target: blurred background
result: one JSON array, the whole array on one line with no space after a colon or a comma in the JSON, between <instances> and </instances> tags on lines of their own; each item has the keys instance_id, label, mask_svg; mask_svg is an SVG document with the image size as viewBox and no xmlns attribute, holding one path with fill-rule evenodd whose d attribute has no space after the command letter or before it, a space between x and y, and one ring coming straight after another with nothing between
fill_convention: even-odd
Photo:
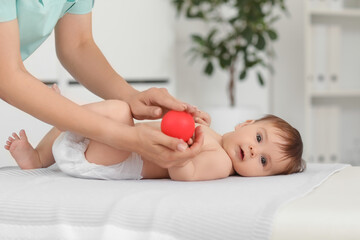
<instances>
[{"instance_id":1,"label":"blurred background","mask_svg":"<svg viewBox=\"0 0 360 240\"><path fill-rule=\"evenodd\" d=\"M95 40L113 67L131 84L140 91L153 87L164 87L179 99L192 104L210 113L213 120L212 127L221 134L233 130L235 124L248 119L257 118L269 113L274 114L284 119L300 131L303 137L305 149L304 159L309 162L345 162L360 166L360 45L360 0L315 0L297 1L285 0L286 13L279 9L273 10L280 18L270 26L276 33L276 40L267 42L265 47L257 46L265 52L270 49L273 55L263 57L271 64L273 71L260 69L263 85L259 79L256 68L248 71L244 80L238 80L244 65L240 61L235 76L235 100L232 107L227 92L230 73L214 63L211 75L203 73L208 61L200 58L192 62L188 51L195 45L191 34L206 35L214 26L199 19L186 17L186 14L178 14L172 0L96 0L93 12L93 32ZM65 96L80 104L101 100L76 82L62 67L56 57L53 34L38 50L24 62L29 72L49 86L56 82ZM34 147L51 127L1 101L0 108L3 117L0 131L3 144L12 132L25 129ZM0 151L0 166L16 165L9 154L3 147Z\"/></svg>"}]
</instances>

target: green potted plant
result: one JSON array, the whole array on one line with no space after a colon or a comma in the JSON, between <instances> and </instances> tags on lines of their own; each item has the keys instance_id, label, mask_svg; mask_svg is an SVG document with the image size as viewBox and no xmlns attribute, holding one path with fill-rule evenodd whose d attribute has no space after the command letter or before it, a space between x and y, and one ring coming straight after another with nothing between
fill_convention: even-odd
<instances>
[{"instance_id":1,"label":"green potted plant","mask_svg":"<svg viewBox=\"0 0 360 240\"><path fill-rule=\"evenodd\" d=\"M235 106L235 95L234 86L236 78L243 80L248 76L248 72L256 67L258 83L264 85L264 79L259 67L266 68L272 73L272 68L268 60L268 56L273 56L274 52L269 43L277 39L278 35L273 26L274 22L279 19L281 13L287 11L283 0L173 0L173 3L176 8L179 15L183 15L189 19L195 19L203 21L207 23L209 27L209 31L203 36L199 34L195 34L191 35L192 45L190 52L194 58L199 57L205 62L204 71L206 75L212 75L217 65L222 69L228 72L229 76L228 91L229 100L231 106Z\"/></svg>"}]
</instances>

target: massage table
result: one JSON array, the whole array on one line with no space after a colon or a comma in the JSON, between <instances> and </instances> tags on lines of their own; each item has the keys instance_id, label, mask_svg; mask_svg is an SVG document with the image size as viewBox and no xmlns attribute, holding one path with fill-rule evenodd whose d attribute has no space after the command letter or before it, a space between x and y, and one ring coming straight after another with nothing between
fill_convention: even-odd
<instances>
[{"instance_id":1,"label":"massage table","mask_svg":"<svg viewBox=\"0 0 360 240\"><path fill-rule=\"evenodd\" d=\"M16 167L0 167L0 239L20 239L24 240L43 239L106 239L164 239L175 240L184 239L188 240L211 239L270 239L274 240L291 239L360 239L360 168L339 164L308 164L307 170L303 173L289 175L254 178L246 178L235 176L218 180L198 182L178 182L167 179L153 180L132 180L112 181L81 179L67 176L54 166L47 169L21 170Z\"/></svg>"}]
</instances>

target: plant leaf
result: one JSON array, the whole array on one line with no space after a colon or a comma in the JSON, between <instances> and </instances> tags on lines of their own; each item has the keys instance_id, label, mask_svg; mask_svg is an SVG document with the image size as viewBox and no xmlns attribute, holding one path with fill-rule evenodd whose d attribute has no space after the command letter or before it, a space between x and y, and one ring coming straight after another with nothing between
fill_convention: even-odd
<instances>
[{"instance_id":1,"label":"plant leaf","mask_svg":"<svg viewBox=\"0 0 360 240\"><path fill-rule=\"evenodd\" d=\"M214 69L213 65L211 61L209 61L206 66L204 70L204 72L208 75L212 75Z\"/></svg>"},{"instance_id":2,"label":"plant leaf","mask_svg":"<svg viewBox=\"0 0 360 240\"><path fill-rule=\"evenodd\" d=\"M195 9L195 7L189 6L186 12L186 17L190 19L193 18L197 18L204 19L205 17L202 11L200 10L199 9L196 13L193 9Z\"/></svg>"},{"instance_id":3,"label":"plant leaf","mask_svg":"<svg viewBox=\"0 0 360 240\"><path fill-rule=\"evenodd\" d=\"M261 34L256 35L258 36L258 40L255 46L257 49L262 50L265 48L265 42L266 44L265 39Z\"/></svg>"},{"instance_id":4,"label":"plant leaf","mask_svg":"<svg viewBox=\"0 0 360 240\"><path fill-rule=\"evenodd\" d=\"M251 44L253 36L253 33L250 27L247 26L242 32L241 34L242 34L244 38L247 42L249 44Z\"/></svg>"},{"instance_id":5,"label":"plant leaf","mask_svg":"<svg viewBox=\"0 0 360 240\"><path fill-rule=\"evenodd\" d=\"M205 41L200 35L194 34L192 35L191 36L192 40L196 43L197 43L202 46L205 46Z\"/></svg>"},{"instance_id":6,"label":"plant leaf","mask_svg":"<svg viewBox=\"0 0 360 240\"><path fill-rule=\"evenodd\" d=\"M247 74L246 69L245 69L240 73L239 78L240 80L244 80L245 79Z\"/></svg>"},{"instance_id":7,"label":"plant leaf","mask_svg":"<svg viewBox=\"0 0 360 240\"><path fill-rule=\"evenodd\" d=\"M211 30L207 38L207 41L210 42L211 42L213 37L217 32L217 28L216 30L215 28Z\"/></svg>"},{"instance_id":8,"label":"plant leaf","mask_svg":"<svg viewBox=\"0 0 360 240\"><path fill-rule=\"evenodd\" d=\"M252 61L247 61L246 63L246 67L249 68L253 67L259 63L260 62L262 61L259 59Z\"/></svg>"},{"instance_id":9,"label":"plant leaf","mask_svg":"<svg viewBox=\"0 0 360 240\"><path fill-rule=\"evenodd\" d=\"M276 40L278 37L277 33L273 30L269 29L267 32L271 40Z\"/></svg>"},{"instance_id":10,"label":"plant leaf","mask_svg":"<svg viewBox=\"0 0 360 240\"><path fill-rule=\"evenodd\" d=\"M258 80L260 85L263 86L265 85L263 78L260 72L257 72L257 74Z\"/></svg>"}]
</instances>

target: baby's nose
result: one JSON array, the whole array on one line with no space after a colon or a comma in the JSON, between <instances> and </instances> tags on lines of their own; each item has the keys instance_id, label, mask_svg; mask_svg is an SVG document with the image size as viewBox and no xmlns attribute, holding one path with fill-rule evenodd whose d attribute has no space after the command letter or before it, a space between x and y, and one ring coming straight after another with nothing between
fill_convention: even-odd
<instances>
[{"instance_id":1,"label":"baby's nose","mask_svg":"<svg viewBox=\"0 0 360 240\"><path fill-rule=\"evenodd\" d=\"M255 148L256 147L251 146L249 147L250 149L250 153L251 157L256 157L257 156L257 152Z\"/></svg>"}]
</instances>

